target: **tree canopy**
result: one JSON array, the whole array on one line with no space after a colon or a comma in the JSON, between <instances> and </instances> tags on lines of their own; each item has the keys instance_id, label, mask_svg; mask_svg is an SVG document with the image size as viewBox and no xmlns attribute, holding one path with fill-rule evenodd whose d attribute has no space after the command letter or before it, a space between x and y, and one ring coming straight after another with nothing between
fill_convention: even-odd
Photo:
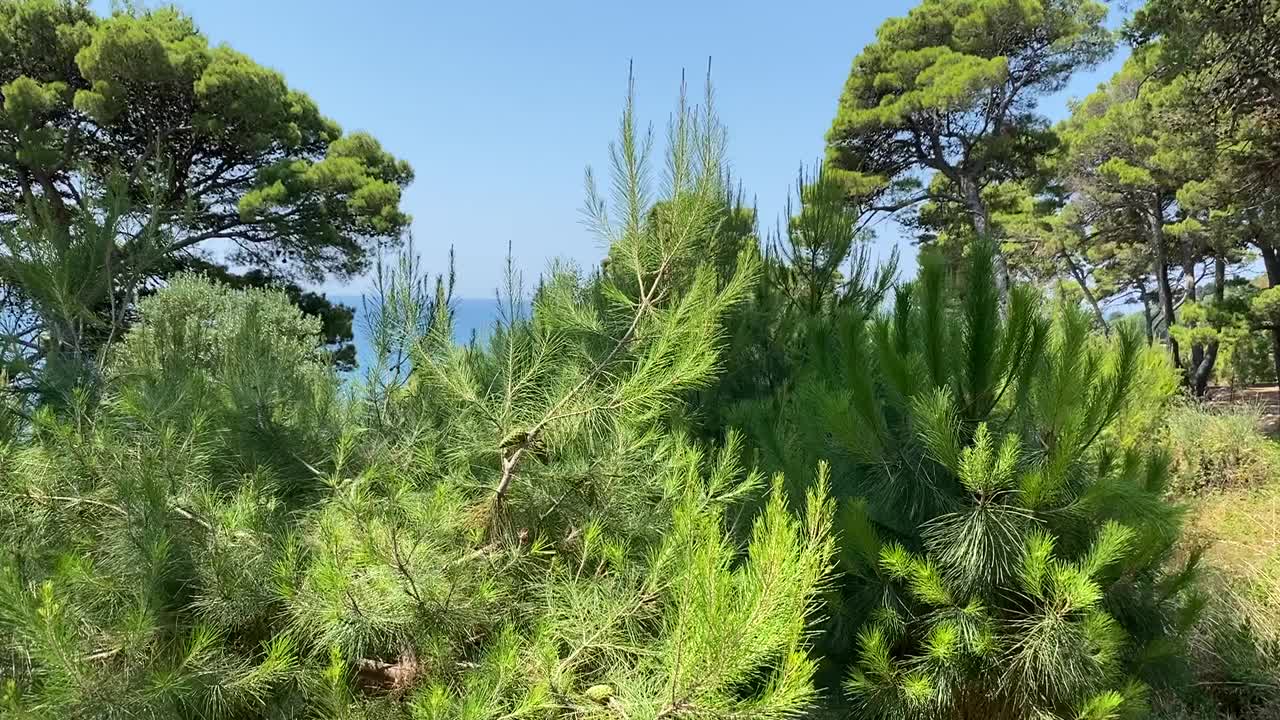
<instances>
[{"instance_id":1,"label":"tree canopy","mask_svg":"<svg viewBox=\"0 0 1280 720\"><path fill-rule=\"evenodd\" d=\"M212 47L190 18L175 9L118 10L108 17L97 17L84 0L11 0L0 4L0 224L11 227L38 218L54 232L73 236L80 215L97 213L109 186L120 232L109 257L113 273L127 267L144 277L160 277L200 262L259 270L264 278L314 281L331 274L344 279L367 269L375 249L399 241L410 220L400 207L401 190L412 180L412 170L366 133L345 133L305 94L288 86L280 74L225 46Z\"/></svg>"},{"instance_id":2,"label":"tree canopy","mask_svg":"<svg viewBox=\"0 0 1280 720\"><path fill-rule=\"evenodd\" d=\"M211 47L190 18L171 8L119 13L99 19L79 0L24 0L0 5L0 128L0 183L5 201L0 210L10 222L22 202L38 195L57 212L76 202L86 183L100 182L114 169L133 175L130 199L138 213L162 206L171 250L180 250L217 237L234 242L240 254L234 259L256 263L282 252L295 267L311 275L330 271L347 275L365 268L369 241L397 237L409 220L399 209L400 190L413 178L408 165L386 153L372 137L363 133L346 135L304 94L288 87L280 74L225 46Z\"/></svg>"},{"instance_id":3,"label":"tree canopy","mask_svg":"<svg viewBox=\"0 0 1280 720\"><path fill-rule=\"evenodd\" d=\"M955 204L964 210L974 231L981 235L990 231L990 213L982 193L993 183L1024 178L1033 172L1035 161L1055 142L1045 120L1035 112L1039 96L1062 89L1073 71L1094 65L1110 53L1114 42L1103 24L1106 6L1092 0L926 0L903 17L888 20L878 29L876 40L856 56L827 139L829 158L837 167L853 173L852 191L870 209L896 210L929 198ZM999 282L1008 284L1001 255L996 257ZM927 173L937 173L932 183Z\"/></svg>"}]
</instances>

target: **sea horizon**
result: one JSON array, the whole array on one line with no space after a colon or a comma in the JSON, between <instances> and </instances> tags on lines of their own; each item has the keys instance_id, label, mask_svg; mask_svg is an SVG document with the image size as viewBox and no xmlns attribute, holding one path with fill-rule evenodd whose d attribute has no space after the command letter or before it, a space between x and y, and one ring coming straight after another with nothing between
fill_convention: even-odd
<instances>
[{"instance_id":1,"label":"sea horizon","mask_svg":"<svg viewBox=\"0 0 1280 720\"><path fill-rule=\"evenodd\" d=\"M454 298L451 304L454 314L453 338L456 343L465 344L474 340L484 343L492 333L495 325L500 317L500 308L503 304L496 298ZM348 294L326 293L326 297L332 302L352 307L355 312L353 320L353 343L356 347L357 371L366 367L372 355L365 311L364 294ZM529 309L527 301L523 308Z\"/></svg>"}]
</instances>

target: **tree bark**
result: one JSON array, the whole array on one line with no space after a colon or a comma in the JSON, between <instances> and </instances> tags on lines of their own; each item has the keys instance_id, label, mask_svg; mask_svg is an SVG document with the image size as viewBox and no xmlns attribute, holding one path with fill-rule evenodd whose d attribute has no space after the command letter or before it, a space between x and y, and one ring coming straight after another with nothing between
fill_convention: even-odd
<instances>
[{"instance_id":1,"label":"tree bark","mask_svg":"<svg viewBox=\"0 0 1280 720\"><path fill-rule=\"evenodd\" d=\"M1219 350L1219 341L1215 336L1201 352L1199 361L1191 365L1192 375L1190 379L1193 391L1196 397L1202 397L1206 394L1208 383L1212 376ZM1225 294L1226 270L1226 261L1220 255L1214 258L1214 275L1215 279L1214 300L1219 305L1223 302ZM1200 347L1198 343L1193 350L1193 357ZM1190 282L1194 286L1194 277Z\"/></svg>"},{"instance_id":2,"label":"tree bark","mask_svg":"<svg viewBox=\"0 0 1280 720\"><path fill-rule=\"evenodd\" d=\"M1096 297L1088 285L1086 276L1079 268L1069 253L1064 253L1063 257L1068 266L1070 273L1080 287L1083 295L1095 314L1095 318L1105 334L1110 335L1110 327L1105 318L1104 314Z\"/></svg>"},{"instance_id":3,"label":"tree bark","mask_svg":"<svg viewBox=\"0 0 1280 720\"><path fill-rule=\"evenodd\" d=\"M1145 282L1142 278L1138 278L1136 282L1140 299L1142 304L1147 343L1149 346L1154 344L1154 335L1153 318L1151 309L1150 298L1146 287Z\"/></svg>"},{"instance_id":4,"label":"tree bark","mask_svg":"<svg viewBox=\"0 0 1280 720\"><path fill-rule=\"evenodd\" d=\"M1196 261L1191 245L1188 241L1183 248L1183 302L1195 303L1197 299L1196 274ZM1202 343L1193 341L1189 350L1189 356L1187 366L1187 383L1193 390L1196 397L1201 397L1203 393L1199 380L1200 366L1204 363L1206 351Z\"/></svg>"},{"instance_id":5,"label":"tree bark","mask_svg":"<svg viewBox=\"0 0 1280 720\"><path fill-rule=\"evenodd\" d=\"M1170 329L1175 320L1175 312L1172 291L1168 275L1168 259L1163 228L1163 212L1158 197L1148 210L1149 238L1152 249L1152 268L1157 288L1157 294L1160 311L1163 317L1164 328L1160 335L1167 340L1176 367L1182 367L1177 341L1172 336Z\"/></svg>"},{"instance_id":6,"label":"tree bark","mask_svg":"<svg viewBox=\"0 0 1280 720\"><path fill-rule=\"evenodd\" d=\"M1269 287L1275 287L1280 286L1280 254L1272 244L1258 240L1254 240L1261 253L1269 282ZM1277 408L1280 409L1280 325L1272 325L1269 331L1272 338L1273 361L1276 374L1277 390Z\"/></svg>"},{"instance_id":7,"label":"tree bark","mask_svg":"<svg viewBox=\"0 0 1280 720\"><path fill-rule=\"evenodd\" d=\"M1010 277L1007 262L998 241L991 234L989 212L981 197L980 189L975 179L961 175L958 183L966 206L970 213L975 232L980 239L992 241L993 250L993 272L996 285L1002 305L1007 304L1010 287Z\"/></svg>"},{"instance_id":8,"label":"tree bark","mask_svg":"<svg viewBox=\"0 0 1280 720\"><path fill-rule=\"evenodd\" d=\"M57 225L58 231L63 233L69 238L71 221L69 212L66 207L61 193L55 185L52 176L43 171L37 171L34 176L42 188L42 198L48 205L48 209Z\"/></svg>"}]
</instances>

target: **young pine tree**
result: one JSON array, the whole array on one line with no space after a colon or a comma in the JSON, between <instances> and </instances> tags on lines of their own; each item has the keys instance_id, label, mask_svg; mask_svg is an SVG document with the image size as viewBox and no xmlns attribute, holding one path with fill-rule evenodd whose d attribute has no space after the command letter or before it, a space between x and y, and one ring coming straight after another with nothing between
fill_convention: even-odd
<instances>
[{"instance_id":1,"label":"young pine tree","mask_svg":"<svg viewBox=\"0 0 1280 720\"><path fill-rule=\"evenodd\" d=\"M817 456L830 460L833 491L842 503L837 521L842 579L827 598L831 618L820 645L828 660L828 683L841 689L859 716L886 718L1112 718L1142 715L1147 683L1176 681L1182 643L1200 605L1191 590L1195 563L1169 570L1179 527L1180 511L1163 497L1168 459L1122 432L1151 361L1139 337L1125 329L1108 338L1092 333L1087 316L1064 304L1048 317L1029 288L1015 288L1002 310L986 250L978 248L967 267L961 296L938 258L924 256L920 278L899 288L891 308L882 312L836 314L783 403L784 418L745 415L766 461L796 475Z\"/></svg>"}]
</instances>

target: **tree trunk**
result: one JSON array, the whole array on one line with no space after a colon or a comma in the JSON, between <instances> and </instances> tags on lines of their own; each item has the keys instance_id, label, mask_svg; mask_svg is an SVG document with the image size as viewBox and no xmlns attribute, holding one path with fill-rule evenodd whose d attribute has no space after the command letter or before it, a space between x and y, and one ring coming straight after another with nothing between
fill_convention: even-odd
<instances>
[{"instance_id":1,"label":"tree trunk","mask_svg":"<svg viewBox=\"0 0 1280 720\"><path fill-rule=\"evenodd\" d=\"M1186 371L1187 375L1186 379L1187 385L1191 387L1196 397L1203 397L1203 390L1200 376L1200 368L1205 360L1206 349L1203 344L1197 341L1193 341L1190 348ZM1196 271L1196 262L1190 242L1184 244L1183 251L1183 301L1192 303L1197 302Z\"/></svg>"},{"instance_id":2,"label":"tree trunk","mask_svg":"<svg viewBox=\"0 0 1280 720\"><path fill-rule=\"evenodd\" d=\"M1192 374L1190 381L1194 394L1198 397L1202 397L1206 394L1208 383L1212 376L1219 350L1219 341L1215 336L1201 352L1200 360L1191 366ZM1214 296L1215 302L1219 304L1223 302L1225 294L1226 270L1226 263L1224 257L1218 256L1214 258L1214 275L1215 279ZM1193 357L1199 347L1198 343L1193 350ZM1190 281L1194 286L1194 278Z\"/></svg>"},{"instance_id":3,"label":"tree trunk","mask_svg":"<svg viewBox=\"0 0 1280 720\"><path fill-rule=\"evenodd\" d=\"M1138 277L1137 284L1140 299L1142 303L1147 343L1149 346L1154 344L1154 334L1153 319L1149 295L1143 279Z\"/></svg>"},{"instance_id":4,"label":"tree trunk","mask_svg":"<svg viewBox=\"0 0 1280 720\"><path fill-rule=\"evenodd\" d=\"M63 200L62 195L55 185L51 176L46 171L37 171L34 176L42 188L42 198L48 205L48 210L56 224L58 230L70 236L70 215Z\"/></svg>"},{"instance_id":5,"label":"tree trunk","mask_svg":"<svg viewBox=\"0 0 1280 720\"><path fill-rule=\"evenodd\" d=\"M1148 210L1149 238L1152 247L1153 271L1157 288L1157 294L1160 311L1163 317L1164 327L1161 336L1167 340L1176 367L1182 367L1177 341L1173 338L1170 329L1175 320L1175 315L1172 291L1168 275L1168 260L1163 228L1163 214L1158 198Z\"/></svg>"},{"instance_id":6,"label":"tree trunk","mask_svg":"<svg viewBox=\"0 0 1280 720\"><path fill-rule=\"evenodd\" d=\"M1255 243L1261 252L1270 287L1280 286L1280 254L1272 244L1255 239ZM1276 375L1277 389L1277 409L1280 410L1280 325L1272 325L1269 331L1272 338L1273 362Z\"/></svg>"},{"instance_id":7,"label":"tree trunk","mask_svg":"<svg viewBox=\"0 0 1280 720\"><path fill-rule=\"evenodd\" d=\"M989 212L981 197L980 189L975 179L961 176L958 183L966 206L970 213L975 232L980 239L992 241L993 250L993 272L996 285L1002 305L1007 303L1010 287L1010 277L1007 262L998 241L991 234Z\"/></svg>"},{"instance_id":8,"label":"tree trunk","mask_svg":"<svg viewBox=\"0 0 1280 720\"><path fill-rule=\"evenodd\" d=\"M1086 276L1079 268L1069 253L1064 253L1064 258L1073 277L1081 289L1083 295L1095 314L1095 319L1106 335L1110 335L1110 327L1106 320L1099 303L1088 285Z\"/></svg>"},{"instance_id":9,"label":"tree trunk","mask_svg":"<svg viewBox=\"0 0 1280 720\"><path fill-rule=\"evenodd\" d=\"M1280 416L1280 325L1275 325L1269 330L1272 338L1273 362L1277 380L1277 406L1278 416Z\"/></svg>"}]
</instances>

